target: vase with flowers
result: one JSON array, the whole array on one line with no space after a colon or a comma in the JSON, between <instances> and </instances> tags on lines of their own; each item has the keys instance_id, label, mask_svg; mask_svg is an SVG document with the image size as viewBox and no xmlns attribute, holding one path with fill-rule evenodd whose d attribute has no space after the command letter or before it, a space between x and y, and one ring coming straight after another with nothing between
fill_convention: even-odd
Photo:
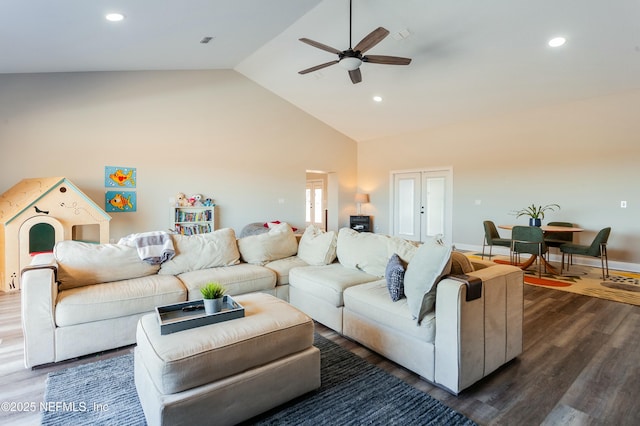
<instances>
[{"instance_id":1,"label":"vase with flowers","mask_svg":"<svg viewBox=\"0 0 640 426\"><path fill-rule=\"evenodd\" d=\"M557 204L549 204L542 206L543 205L536 206L535 204L531 204L531 205L522 209L514 211L513 213L517 218L523 216L529 216L529 226L536 226L540 227L545 216L545 212L550 211L555 211L560 209L560 206Z\"/></svg>"}]
</instances>

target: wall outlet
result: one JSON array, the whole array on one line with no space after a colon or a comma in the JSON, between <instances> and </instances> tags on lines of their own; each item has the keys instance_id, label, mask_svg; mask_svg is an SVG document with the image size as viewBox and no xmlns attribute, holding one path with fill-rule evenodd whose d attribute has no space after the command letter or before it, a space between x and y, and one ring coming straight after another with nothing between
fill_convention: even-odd
<instances>
[{"instance_id":1,"label":"wall outlet","mask_svg":"<svg viewBox=\"0 0 640 426\"><path fill-rule=\"evenodd\" d=\"M621 201L620 203L620 207L623 208L627 208L627 201Z\"/></svg>"}]
</instances>

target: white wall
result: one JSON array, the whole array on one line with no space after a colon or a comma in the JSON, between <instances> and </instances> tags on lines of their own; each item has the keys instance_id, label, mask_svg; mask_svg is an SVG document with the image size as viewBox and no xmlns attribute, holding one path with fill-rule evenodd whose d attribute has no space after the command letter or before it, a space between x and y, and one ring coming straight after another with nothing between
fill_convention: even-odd
<instances>
[{"instance_id":1,"label":"white wall","mask_svg":"<svg viewBox=\"0 0 640 426\"><path fill-rule=\"evenodd\" d=\"M66 176L100 205L104 207L104 166L137 167L137 213L111 213L111 239L117 239L129 233L169 228L170 224L169 201L178 191L189 195L200 193L213 198L218 205L218 227L233 227L237 233L249 222L273 220L287 221L299 227L304 225L305 170L321 170L331 172L339 181L333 223L348 224L348 209L356 206L345 206L345 200L352 202L356 186L356 143L232 70L213 71L60 73L56 74L0 75L0 194L23 178L49 176Z\"/></svg>"},{"instance_id":2,"label":"white wall","mask_svg":"<svg viewBox=\"0 0 640 426\"><path fill-rule=\"evenodd\" d=\"M597 98L475 122L463 123L437 129L363 142L358 145L358 187L372 195L366 212L375 216L375 224L380 227L379 232L389 233L389 171L425 167L454 166L454 206L453 241L460 246L481 246L483 239L482 221L489 219L499 224L527 223L525 217L517 219L509 212L534 204L559 203L562 210L547 215L545 222L554 220L574 222L588 231L579 234L578 243L589 244L598 230L607 226L613 227L608 247L611 260L640 264L640 166L639 120L640 90L613 96ZM621 200L628 201L628 208L620 209Z\"/></svg>"}]
</instances>

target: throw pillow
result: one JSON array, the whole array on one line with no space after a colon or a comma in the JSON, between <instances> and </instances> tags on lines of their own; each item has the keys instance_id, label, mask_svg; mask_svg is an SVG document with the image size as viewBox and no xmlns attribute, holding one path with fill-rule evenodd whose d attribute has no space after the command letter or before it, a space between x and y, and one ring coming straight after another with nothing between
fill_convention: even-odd
<instances>
[{"instance_id":1,"label":"throw pillow","mask_svg":"<svg viewBox=\"0 0 640 426\"><path fill-rule=\"evenodd\" d=\"M385 269L389 259L388 246L389 237L385 235L365 232L360 233L349 228L341 228L338 233L337 256L341 264L347 268L356 269L381 278L384 277Z\"/></svg>"},{"instance_id":2,"label":"throw pillow","mask_svg":"<svg viewBox=\"0 0 640 426\"><path fill-rule=\"evenodd\" d=\"M95 244L71 240L58 241L54 247L54 256L58 265L59 290L63 290L100 283L136 278L158 273L159 265L151 265L141 260L136 249L128 246L115 244Z\"/></svg>"},{"instance_id":3,"label":"throw pillow","mask_svg":"<svg viewBox=\"0 0 640 426\"><path fill-rule=\"evenodd\" d=\"M391 299L395 302L404 297L404 284L405 268L398 254L394 253L390 258L386 268L385 275L387 286Z\"/></svg>"},{"instance_id":4,"label":"throw pillow","mask_svg":"<svg viewBox=\"0 0 640 426\"><path fill-rule=\"evenodd\" d=\"M463 254L464 253L454 251L451 255L451 261L452 261L450 274L466 274L475 270L468 257Z\"/></svg>"},{"instance_id":5,"label":"throw pillow","mask_svg":"<svg viewBox=\"0 0 640 426\"><path fill-rule=\"evenodd\" d=\"M389 237L388 248L388 255L390 256L395 253L400 257L405 264L408 264L411 260L416 251L420 245L420 243L414 241L410 241L396 236Z\"/></svg>"},{"instance_id":6,"label":"throw pillow","mask_svg":"<svg viewBox=\"0 0 640 426\"><path fill-rule=\"evenodd\" d=\"M225 228L208 233L187 236L185 235L173 234L172 237L176 254L172 260L162 263L159 273L161 275L178 275L182 273L198 270L224 266L230 266L239 263L239 254L234 230L230 228Z\"/></svg>"},{"instance_id":7,"label":"throw pillow","mask_svg":"<svg viewBox=\"0 0 640 426\"><path fill-rule=\"evenodd\" d=\"M292 229L289 224L284 222L274 226L266 233L245 237L238 240L238 246L242 259L247 263L262 265L272 261L296 255L298 248L298 243Z\"/></svg>"},{"instance_id":8,"label":"throw pillow","mask_svg":"<svg viewBox=\"0 0 640 426\"><path fill-rule=\"evenodd\" d=\"M434 238L424 243L415 253L412 259L409 263L405 274L404 289L410 311L414 319L420 323L425 314L429 312L434 308L436 292L436 284L442 276L450 272L451 264L451 246L445 246L440 240Z\"/></svg>"},{"instance_id":9,"label":"throw pillow","mask_svg":"<svg viewBox=\"0 0 640 426\"><path fill-rule=\"evenodd\" d=\"M298 248L298 257L310 265L326 265L332 263L336 257L337 236L335 231L326 232L312 225L309 225L302 236Z\"/></svg>"}]
</instances>

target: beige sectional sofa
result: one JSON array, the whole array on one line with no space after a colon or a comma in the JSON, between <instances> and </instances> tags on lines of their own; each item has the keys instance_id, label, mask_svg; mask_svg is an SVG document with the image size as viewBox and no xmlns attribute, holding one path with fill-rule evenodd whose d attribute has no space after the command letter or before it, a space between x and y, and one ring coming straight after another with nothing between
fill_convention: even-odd
<instances>
[{"instance_id":1,"label":"beige sectional sofa","mask_svg":"<svg viewBox=\"0 0 640 426\"><path fill-rule=\"evenodd\" d=\"M337 236L337 263L293 269L290 274L290 302L316 320L413 371L429 381L456 394L489 374L522 352L523 296L523 271L516 267L480 261L472 264L466 256L451 251L434 241L427 242L419 247L403 239L368 233L359 233L344 227ZM407 264L404 285L407 297L394 302L391 298L386 275L389 258L395 253ZM472 297L464 280L440 277L451 272L482 280L480 297ZM419 311L430 303L423 312Z\"/></svg>"},{"instance_id":2,"label":"beige sectional sofa","mask_svg":"<svg viewBox=\"0 0 640 426\"><path fill-rule=\"evenodd\" d=\"M289 302L316 320L378 352L453 393L460 392L522 352L523 274L519 268L485 262L471 264L466 257L430 242L419 246L398 238L368 233L359 234L347 228L327 233L310 226L298 242L289 225L281 224L262 234L237 239L231 228L191 237L172 235L176 256L161 265L150 265L140 260L135 249L117 244L57 243L53 254L36 255L32 267L22 274L22 317L25 342L25 366L30 367L63 360L135 343L135 333L138 320L157 306L201 298L199 288L208 281L218 281L226 286L230 295L258 292L269 293ZM385 277L389 272L389 257L395 253L407 264L405 288L409 298L392 301ZM439 279L441 274L449 272L453 263L455 272L463 272L482 280L480 296L467 301L467 284L452 278ZM434 263L423 259L438 259Z\"/></svg>"},{"instance_id":3,"label":"beige sectional sofa","mask_svg":"<svg viewBox=\"0 0 640 426\"><path fill-rule=\"evenodd\" d=\"M200 288L209 281L217 281L225 286L229 295L263 292L288 300L288 269L307 264L296 257L297 240L290 228L285 224L271 230L266 234L237 239L233 230L228 228L205 234L193 236L171 235L176 254L173 259L158 265L149 265L141 260L135 248L119 244L93 244L74 241L64 241L57 243L52 254L42 254L35 257L30 268L22 272L22 321L25 344L24 366L30 367L59 361L135 343L135 329L140 317L155 310L156 306L201 299ZM239 247L243 249L246 259L241 254Z\"/></svg>"}]
</instances>

